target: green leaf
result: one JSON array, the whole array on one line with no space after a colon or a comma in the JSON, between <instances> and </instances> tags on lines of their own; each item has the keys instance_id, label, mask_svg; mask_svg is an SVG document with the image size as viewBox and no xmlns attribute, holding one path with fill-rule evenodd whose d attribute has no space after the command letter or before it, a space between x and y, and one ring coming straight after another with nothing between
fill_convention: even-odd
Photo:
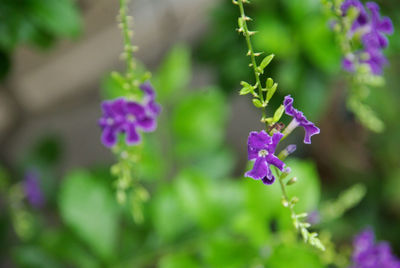
<instances>
[{"instance_id":1,"label":"green leaf","mask_svg":"<svg viewBox=\"0 0 400 268\"><path fill-rule=\"evenodd\" d=\"M101 84L102 94L104 99L114 99L120 97L126 96L127 95L127 91L123 86L126 82L126 80L121 74L116 72L112 72L112 73L108 75L103 78Z\"/></svg>"},{"instance_id":2,"label":"green leaf","mask_svg":"<svg viewBox=\"0 0 400 268\"><path fill-rule=\"evenodd\" d=\"M276 17L272 16L259 16L255 22L254 28L258 30L259 34L255 35L253 38L255 46L255 49L263 51L273 51L277 55L283 58L293 57L298 51L297 42L294 42L294 36L291 32L289 26L282 20Z\"/></svg>"},{"instance_id":3,"label":"green leaf","mask_svg":"<svg viewBox=\"0 0 400 268\"><path fill-rule=\"evenodd\" d=\"M47 229L40 235L40 244L45 251L62 263L67 266L80 267L86 267L90 268L99 267L100 264L98 259L88 252L87 248L77 239L75 235L68 230L62 229Z\"/></svg>"},{"instance_id":4,"label":"green leaf","mask_svg":"<svg viewBox=\"0 0 400 268\"><path fill-rule=\"evenodd\" d=\"M288 244L278 246L273 250L271 255L266 264L266 267L282 268L295 267L320 268L323 268L324 266L321 262L319 257L313 249L304 244L286 243Z\"/></svg>"},{"instance_id":5,"label":"green leaf","mask_svg":"<svg viewBox=\"0 0 400 268\"><path fill-rule=\"evenodd\" d=\"M161 66L156 75L154 81L156 89L162 103L169 101L181 93L182 91L187 85L191 78L191 57L189 49L183 45L177 45L170 51L162 63Z\"/></svg>"},{"instance_id":6,"label":"green leaf","mask_svg":"<svg viewBox=\"0 0 400 268\"><path fill-rule=\"evenodd\" d=\"M56 260L55 260L40 248L36 246L24 246L15 248L12 253L14 261L18 264L18 267L33 267L54 268L61 267L61 265L57 264Z\"/></svg>"},{"instance_id":7,"label":"green leaf","mask_svg":"<svg viewBox=\"0 0 400 268\"><path fill-rule=\"evenodd\" d=\"M252 267L252 265L248 265L256 258L259 257L259 253L253 248L245 241L238 239L234 236L230 236L226 234L216 234L218 235L211 236L209 240L204 243L204 249L202 250L204 258L208 265L204 265L207 267L234 268L248 267Z\"/></svg>"},{"instance_id":8,"label":"green leaf","mask_svg":"<svg viewBox=\"0 0 400 268\"><path fill-rule=\"evenodd\" d=\"M245 95L252 92L254 90L253 86L252 86L246 82L242 81L241 84L244 87L240 90L239 94L241 95Z\"/></svg>"},{"instance_id":9,"label":"green leaf","mask_svg":"<svg viewBox=\"0 0 400 268\"><path fill-rule=\"evenodd\" d=\"M33 21L37 23L48 31L56 35L72 37L76 37L81 31L81 21L79 12L77 7L75 1L67 0L42 0L38 1L33 1L32 10L32 17Z\"/></svg>"},{"instance_id":10,"label":"green leaf","mask_svg":"<svg viewBox=\"0 0 400 268\"><path fill-rule=\"evenodd\" d=\"M236 156L231 150L225 149L220 149L206 157L197 160L193 167L195 169L202 172L209 178L222 179L228 177L232 172L235 167L236 161Z\"/></svg>"},{"instance_id":11,"label":"green leaf","mask_svg":"<svg viewBox=\"0 0 400 268\"><path fill-rule=\"evenodd\" d=\"M162 239L166 241L172 241L182 234L188 230L191 224L189 217L185 214L177 195L174 191L172 187L162 187L159 191L155 193L153 199L151 200L152 204L152 208L151 213L155 231L158 235Z\"/></svg>"},{"instance_id":12,"label":"green leaf","mask_svg":"<svg viewBox=\"0 0 400 268\"><path fill-rule=\"evenodd\" d=\"M187 169L181 172L174 181L177 195L186 215L190 216L194 222L198 224L198 226L207 230L219 227L223 223L236 214L243 198L242 191L238 188L231 181L221 180L213 180L208 178L201 172Z\"/></svg>"},{"instance_id":13,"label":"green leaf","mask_svg":"<svg viewBox=\"0 0 400 268\"><path fill-rule=\"evenodd\" d=\"M172 125L175 143L175 149L177 154L182 160L187 161L194 157L207 155L213 152L220 147L224 140L225 128L228 112L228 107L225 99L218 88L208 88L190 93L176 105L172 115Z\"/></svg>"},{"instance_id":14,"label":"green leaf","mask_svg":"<svg viewBox=\"0 0 400 268\"><path fill-rule=\"evenodd\" d=\"M272 98L275 93L277 89L278 85L277 83L274 83L272 87L270 88L268 88L267 95L267 101L268 101Z\"/></svg>"},{"instance_id":15,"label":"green leaf","mask_svg":"<svg viewBox=\"0 0 400 268\"><path fill-rule=\"evenodd\" d=\"M64 180L61 188L61 192L59 198L60 213L65 223L75 231L92 249L100 257L108 260L113 257L116 243L118 224L118 209L113 195L109 189L89 173L85 171L76 171L69 174Z\"/></svg>"},{"instance_id":16,"label":"green leaf","mask_svg":"<svg viewBox=\"0 0 400 268\"><path fill-rule=\"evenodd\" d=\"M263 70L268 66L273 59L274 58L274 54L269 54L271 55L266 56L262 61L259 66L260 69Z\"/></svg>"},{"instance_id":17,"label":"green leaf","mask_svg":"<svg viewBox=\"0 0 400 268\"><path fill-rule=\"evenodd\" d=\"M335 42L334 35L330 29L326 25L326 19L318 15L309 16L307 20L300 24L300 34L302 46L306 51L306 55L310 58L311 62L321 69L329 73L334 73L338 71L340 67L340 61L338 60L340 57L340 53L338 47Z\"/></svg>"},{"instance_id":18,"label":"green leaf","mask_svg":"<svg viewBox=\"0 0 400 268\"><path fill-rule=\"evenodd\" d=\"M199 267L198 263L190 256L186 254L182 253L172 253L161 258L158 267L163 268L195 268Z\"/></svg>"}]
</instances>

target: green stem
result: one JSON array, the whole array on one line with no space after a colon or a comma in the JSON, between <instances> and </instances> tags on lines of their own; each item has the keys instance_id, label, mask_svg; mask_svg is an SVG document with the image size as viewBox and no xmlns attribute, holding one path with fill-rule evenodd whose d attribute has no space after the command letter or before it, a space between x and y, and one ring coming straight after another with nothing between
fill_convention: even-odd
<instances>
[{"instance_id":1,"label":"green stem","mask_svg":"<svg viewBox=\"0 0 400 268\"><path fill-rule=\"evenodd\" d=\"M290 210L292 218L296 216L296 214L292 206L290 206L289 201L289 197L287 193L285 183L284 185L283 178L282 180L280 175L278 179L284 200L288 205L288 207ZM278 174L279 171L278 170L276 167L274 167L277 174Z\"/></svg>"},{"instance_id":2,"label":"green stem","mask_svg":"<svg viewBox=\"0 0 400 268\"><path fill-rule=\"evenodd\" d=\"M259 96L262 103L264 103L264 94L263 94L261 82L259 76L258 66L256 60L256 56L254 52L252 42L251 44L251 39L247 24L246 18L247 18L244 11L243 0L238 0L237 2L239 6L240 12L241 17L243 21L243 31L246 41L249 53L251 58L251 62L253 69L259 93ZM263 116L264 118L265 116L265 109L262 110Z\"/></svg>"},{"instance_id":3,"label":"green stem","mask_svg":"<svg viewBox=\"0 0 400 268\"><path fill-rule=\"evenodd\" d=\"M132 33L130 29L129 28L129 24L127 12L128 12L127 4L128 0L120 0L120 10L119 10L122 29L122 32L124 44L124 48L125 58L127 69L127 73L133 75L133 73L135 66L133 55L133 47L131 43L131 39Z\"/></svg>"}]
</instances>

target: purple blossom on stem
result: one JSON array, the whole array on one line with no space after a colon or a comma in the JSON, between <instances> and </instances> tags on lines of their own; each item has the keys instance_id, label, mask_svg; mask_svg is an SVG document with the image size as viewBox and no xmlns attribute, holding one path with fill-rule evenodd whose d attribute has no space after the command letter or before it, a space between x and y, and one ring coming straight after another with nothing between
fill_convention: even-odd
<instances>
[{"instance_id":1,"label":"purple blossom on stem","mask_svg":"<svg viewBox=\"0 0 400 268\"><path fill-rule=\"evenodd\" d=\"M382 49L388 47L388 42L387 38L384 34L393 34L393 26L392 22L389 17L383 17L382 19L379 13L380 8L376 3L372 2L367 2L366 5L367 9L371 12L370 27L370 31L363 35L362 40L365 47L370 48L380 48Z\"/></svg>"},{"instance_id":2,"label":"purple blossom on stem","mask_svg":"<svg viewBox=\"0 0 400 268\"><path fill-rule=\"evenodd\" d=\"M382 50L388 46L388 40L386 36L393 34L393 24L389 17L385 17L381 18L379 11L379 6L373 2L367 2L365 6L358 0L347 0L342 3L341 9L345 17L349 8L354 6L358 11L358 15L353 23L349 33L348 34L349 38L353 36L355 32L359 31L361 34L361 41L363 45L362 49L346 56L342 62L343 69L350 72L354 72L355 70L356 63L363 64L367 64L370 68L372 73L379 76L382 72L383 68L388 62L382 52Z\"/></svg>"},{"instance_id":3,"label":"purple blossom on stem","mask_svg":"<svg viewBox=\"0 0 400 268\"><path fill-rule=\"evenodd\" d=\"M145 94L145 98L144 102L145 106L149 112L151 114L155 116L159 115L161 111L161 106L155 102L155 92L153 88L150 83L143 83L140 87Z\"/></svg>"},{"instance_id":4,"label":"purple blossom on stem","mask_svg":"<svg viewBox=\"0 0 400 268\"><path fill-rule=\"evenodd\" d=\"M348 57L344 57L342 61L342 65L343 69L349 72L354 72L355 70L354 64L353 60L355 59L351 59ZM350 55L352 56L354 55ZM351 57L353 58L355 57Z\"/></svg>"},{"instance_id":5,"label":"purple blossom on stem","mask_svg":"<svg viewBox=\"0 0 400 268\"><path fill-rule=\"evenodd\" d=\"M376 75L378 75L382 74L383 70L383 68L388 62L386 58L381 51L381 50L374 48L367 48L366 55L367 55L367 59L361 59L359 62L364 63L369 65L372 73Z\"/></svg>"},{"instance_id":6,"label":"purple blossom on stem","mask_svg":"<svg viewBox=\"0 0 400 268\"><path fill-rule=\"evenodd\" d=\"M266 132L263 130L259 132L251 132L248 139L248 160L255 160L253 168L249 171L245 173L245 176L257 180L261 179L263 183L268 185L272 184L276 180L270 169L270 165L276 166L279 170L283 171L285 165L279 158L274 155L276 148L279 142L284 135L280 133L274 133L272 137Z\"/></svg>"},{"instance_id":7,"label":"purple blossom on stem","mask_svg":"<svg viewBox=\"0 0 400 268\"><path fill-rule=\"evenodd\" d=\"M365 9L362 3L358 0L348 0L344 1L341 7L342 12L344 16L346 16L349 9L352 7L356 8L358 11L358 15L354 22L353 23L351 28L351 32L353 32L364 26L368 23L368 14Z\"/></svg>"},{"instance_id":8,"label":"purple blossom on stem","mask_svg":"<svg viewBox=\"0 0 400 268\"><path fill-rule=\"evenodd\" d=\"M321 216L318 210L314 210L312 211L308 214L307 221L308 222L313 225L319 224L321 221Z\"/></svg>"},{"instance_id":9,"label":"purple blossom on stem","mask_svg":"<svg viewBox=\"0 0 400 268\"><path fill-rule=\"evenodd\" d=\"M142 84L141 87L145 94L143 104L138 102L130 101L124 98L118 98L114 100L109 100L102 103L103 116L99 119L99 124L103 131L101 141L107 147L111 147L115 145L117 141L117 137L119 133L126 133L126 143L129 145L133 145L140 142L140 137L138 131L139 129L145 132L150 132L155 130L157 125L156 118L161 110L160 106L154 102L155 94L150 84Z\"/></svg>"},{"instance_id":10,"label":"purple blossom on stem","mask_svg":"<svg viewBox=\"0 0 400 268\"><path fill-rule=\"evenodd\" d=\"M390 245L386 242L382 242L375 244L375 237L373 231L370 229L366 229L356 236L353 242L353 246L354 248L352 258L353 264L350 268L375 268L379 267L384 268L400 268L400 260L393 255L391 251Z\"/></svg>"},{"instance_id":11,"label":"purple blossom on stem","mask_svg":"<svg viewBox=\"0 0 400 268\"><path fill-rule=\"evenodd\" d=\"M41 190L38 174L36 171L30 170L25 173L24 178L23 186L25 195L29 203L34 207L39 208L43 206L44 204L44 199L43 194Z\"/></svg>"},{"instance_id":12,"label":"purple blossom on stem","mask_svg":"<svg viewBox=\"0 0 400 268\"><path fill-rule=\"evenodd\" d=\"M303 127L305 131L304 143L309 144L311 143L311 136L315 135L320 133L320 129L307 119L301 111L299 111L293 107L293 98L289 95L288 94L285 98L283 103L285 108L285 113L288 115L293 117L293 119L289 125L287 127L284 132L284 134L287 134L291 132L295 127L299 126Z\"/></svg>"}]
</instances>

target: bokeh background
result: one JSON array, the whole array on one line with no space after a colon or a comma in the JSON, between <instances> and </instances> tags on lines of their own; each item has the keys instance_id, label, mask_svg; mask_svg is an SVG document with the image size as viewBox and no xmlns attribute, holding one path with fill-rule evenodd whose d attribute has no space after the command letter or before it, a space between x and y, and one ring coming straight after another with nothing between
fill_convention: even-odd
<instances>
[{"instance_id":1,"label":"bokeh background","mask_svg":"<svg viewBox=\"0 0 400 268\"><path fill-rule=\"evenodd\" d=\"M244 39L236 33L238 10L230 1L194 0L131 0L130 8L134 21L134 43L141 48L136 55L154 74L152 80L163 108L157 132L146 136L143 158L137 172L152 197L143 207L145 222L134 224L129 206L119 206L115 200L115 178L110 175L109 168L115 161L112 153L101 144L97 121L101 114L100 103L102 99L119 95L122 89L107 75L113 70L123 70L124 65L120 58L122 43L116 20L119 2L107 0L32 0L28 1L0 0L0 7L0 247L0 267L275 267L347 267L351 249L351 240L356 233L368 226L374 229L378 239L389 241L395 253L400 254L400 126L398 122L400 94L399 86L400 38L396 29L386 53L391 64L385 69L386 86L372 90L367 102L385 122L386 130L379 134L366 131L346 108L346 76L340 68L340 52L318 0L254 0L247 13L254 19L250 27L260 32L254 38L256 49L277 55L267 71L280 84L279 95L271 105L271 110L279 105L285 95L295 96L295 105L321 128L321 134L314 137L312 146L300 146L289 163L300 180L289 192L300 197L299 212L312 212L324 242L330 237L337 247L328 246L327 253L321 254L300 242L294 234L287 210L280 205L280 191L277 185L269 187L242 177L246 167L248 131L260 130L259 115L248 98L238 96L240 80L252 81ZM26 174L36 173L45 199L39 208L29 204L24 195L23 184ZM380 0L382 13L391 17L397 30L399 24L400 8L396 0ZM299 143L302 139L302 131L298 129L288 143ZM342 192L354 185L359 185L343 198Z\"/></svg>"}]
</instances>

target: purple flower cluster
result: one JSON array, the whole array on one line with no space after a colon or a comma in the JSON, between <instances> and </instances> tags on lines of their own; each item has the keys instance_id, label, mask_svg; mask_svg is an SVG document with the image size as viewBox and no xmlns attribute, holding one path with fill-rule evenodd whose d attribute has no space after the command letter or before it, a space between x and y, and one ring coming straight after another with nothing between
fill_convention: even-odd
<instances>
[{"instance_id":1,"label":"purple flower cluster","mask_svg":"<svg viewBox=\"0 0 400 268\"><path fill-rule=\"evenodd\" d=\"M146 132L150 132L155 130L157 126L157 117L162 109L155 101L155 91L149 83L143 83L140 87L144 93L144 98L141 103L128 100L125 98L118 98L114 100L109 100L102 103L103 116L99 119L99 124L103 131L101 139L103 144L107 147L111 147L115 145L117 141L118 134L123 133L127 134L125 138L128 145L133 145L140 142L140 137L138 131L139 130Z\"/></svg>"},{"instance_id":2,"label":"purple flower cluster","mask_svg":"<svg viewBox=\"0 0 400 268\"><path fill-rule=\"evenodd\" d=\"M275 178L270 169L271 164L283 172L289 172L290 168L285 168L285 163L274 154L278 144L284 136L289 134L295 127L300 126L305 129L305 134L304 143L311 143L311 136L319 133L321 131L312 122L308 121L301 111L296 110L293 106L293 99L289 95L285 97L284 104L286 114L293 117L292 121L282 133L275 130L272 131L272 136L263 130L259 132L251 132L248 138L248 160L254 160L253 169L245 173L245 176L258 180L262 180L263 183L269 185L275 181ZM283 157L285 157L296 150L296 145L289 145L282 153Z\"/></svg>"},{"instance_id":3,"label":"purple flower cluster","mask_svg":"<svg viewBox=\"0 0 400 268\"><path fill-rule=\"evenodd\" d=\"M394 32L392 21L387 17L381 17L379 11L379 6L374 2L368 2L364 5L358 0L345 0L341 7L343 15L346 16L351 7L356 8L358 12L358 15L351 27L348 37L353 38L356 34L361 36L362 49L346 56L343 60L342 64L344 69L350 72L355 71L355 66L358 64L367 64L370 68L373 74L378 75L382 73L383 68L387 63L387 59L383 54L382 50L388 46L388 40L386 35L390 35Z\"/></svg>"},{"instance_id":4,"label":"purple flower cluster","mask_svg":"<svg viewBox=\"0 0 400 268\"><path fill-rule=\"evenodd\" d=\"M34 207L39 208L43 206L44 204L44 199L43 194L41 190L38 174L36 171L30 170L25 173L24 178L23 186L25 195L29 203Z\"/></svg>"},{"instance_id":5,"label":"purple flower cluster","mask_svg":"<svg viewBox=\"0 0 400 268\"><path fill-rule=\"evenodd\" d=\"M392 254L390 246L387 242L380 242L375 245L375 239L373 231L369 229L366 229L355 237L353 244L354 249L352 257L353 264L350 268L400 268L400 260L398 259Z\"/></svg>"}]
</instances>

